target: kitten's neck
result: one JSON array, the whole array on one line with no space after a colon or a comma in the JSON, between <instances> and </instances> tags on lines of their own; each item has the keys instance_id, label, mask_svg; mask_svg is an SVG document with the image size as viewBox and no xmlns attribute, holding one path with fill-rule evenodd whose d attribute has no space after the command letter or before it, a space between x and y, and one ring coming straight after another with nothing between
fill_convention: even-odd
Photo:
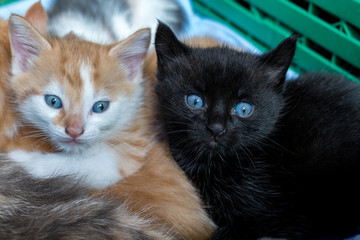
<instances>
[{"instance_id":1,"label":"kitten's neck","mask_svg":"<svg viewBox=\"0 0 360 240\"><path fill-rule=\"evenodd\" d=\"M208 151L204 151L201 155L195 150L191 151L189 147L185 152L182 147L174 146L170 144L170 149L175 160L188 176L191 179L195 182L204 182L205 178L207 182L216 181L220 178L226 178L232 176L241 177L239 173L248 171L257 167L257 161L262 159L264 153L257 149L249 147L246 153L234 152L227 152L225 156L218 153L209 153Z\"/></svg>"},{"instance_id":2,"label":"kitten's neck","mask_svg":"<svg viewBox=\"0 0 360 240\"><path fill-rule=\"evenodd\" d=\"M121 175L125 177L131 175L136 171L142 166L147 155L156 142L155 135L152 131L151 126L151 121L148 120L147 112L143 107L141 112L140 110L138 116L127 129L122 131L110 138L105 141L106 144L114 148L122 159L120 166L120 171Z\"/></svg>"}]
</instances>

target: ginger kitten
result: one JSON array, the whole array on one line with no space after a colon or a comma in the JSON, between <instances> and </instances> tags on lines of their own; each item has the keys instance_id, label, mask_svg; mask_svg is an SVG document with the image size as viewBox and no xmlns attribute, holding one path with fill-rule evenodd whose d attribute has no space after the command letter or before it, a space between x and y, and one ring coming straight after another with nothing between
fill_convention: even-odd
<instances>
[{"instance_id":1,"label":"ginger kitten","mask_svg":"<svg viewBox=\"0 0 360 240\"><path fill-rule=\"evenodd\" d=\"M215 227L202 208L201 202L194 188L180 169L173 161L166 145L157 141L152 130L151 107L152 89L146 88L142 73L142 66L150 41L150 31L146 29L140 30L118 44L106 46L88 42L72 37L61 39L46 39L20 16L11 16L9 27L11 48L13 56L11 69L13 76L10 80L10 90L12 97L12 107L16 110L17 130L2 143L1 150L9 152L9 157L21 165L33 176L39 178L47 178L56 176L69 175L82 180L89 189L93 189L96 194L109 195L113 198L128 201L130 210L141 211L143 217L154 219L161 228L165 225L170 233L179 238L188 239L207 239Z\"/></svg>"},{"instance_id":2,"label":"ginger kitten","mask_svg":"<svg viewBox=\"0 0 360 240\"><path fill-rule=\"evenodd\" d=\"M4 155L0 154L0 239L105 239L173 239L165 228L157 227L150 218L145 219L140 217L138 213L130 212L126 203L102 197L91 196L78 180L74 179L69 176L43 179L38 179L31 176L17 164L8 160ZM0 19L0 109L2 113L0 117L0 141L3 145L11 135L7 135L8 126L13 126L14 115L7 101L10 94L8 82L11 51L7 32L8 28L8 22ZM25 16L40 32L45 32L46 14L39 1L26 12Z\"/></svg>"}]
</instances>

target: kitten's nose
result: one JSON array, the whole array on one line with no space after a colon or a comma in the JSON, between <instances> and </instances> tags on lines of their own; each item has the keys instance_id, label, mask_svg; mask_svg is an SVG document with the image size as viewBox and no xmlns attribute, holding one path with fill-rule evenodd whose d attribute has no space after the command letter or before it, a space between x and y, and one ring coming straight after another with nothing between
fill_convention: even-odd
<instances>
[{"instance_id":1,"label":"kitten's nose","mask_svg":"<svg viewBox=\"0 0 360 240\"><path fill-rule=\"evenodd\" d=\"M212 123L208 125L208 129L216 136L218 136L225 132L225 129L223 124L219 123Z\"/></svg>"},{"instance_id":2,"label":"kitten's nose","mask_svg":"<svg viewBox=\"0 0 360 240\"><path fill-rule=\"evenodd\" d=\"M76 139L77 138L84 133L84 128L82 127L72 126L65 128L65 132L73 139Z\"/></svg>"}]
</instances>

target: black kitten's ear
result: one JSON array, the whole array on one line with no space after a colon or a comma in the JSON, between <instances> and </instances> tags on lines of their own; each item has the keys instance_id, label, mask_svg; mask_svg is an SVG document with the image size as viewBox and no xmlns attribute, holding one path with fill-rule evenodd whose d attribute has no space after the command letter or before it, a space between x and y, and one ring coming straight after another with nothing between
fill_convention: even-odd
<instances>
[{"instance_id":1,"label":"black kitten's ear","mask_svg":"<svg viewBox=\"0 0 360 240\"><path fill-rule=\"evenodd\" d=\"M287 38L280 43L275 49L260 56L260 61L264 69L262 69L268 76L275 87L278 87L282 85L285 79L286 73L292 61L295 52L297 39L298 39L298 35L294 35Z\"/></svg>"},{"instance_id":2,"label":"black kitten's ear","mask_svg":"<svg viewBox=\"0 0 360 240\"><path fill-rule=\"evenodd\" d=\"M179 55L188 53L189 51L189 47L179 41L172 30L164 23L160 21L157 22L159 22L156 33L155 40L155 45L157 56L158 62L158 66L166 66L170 61L174 60L174 57Z\"/></svg>"}]
</instances>

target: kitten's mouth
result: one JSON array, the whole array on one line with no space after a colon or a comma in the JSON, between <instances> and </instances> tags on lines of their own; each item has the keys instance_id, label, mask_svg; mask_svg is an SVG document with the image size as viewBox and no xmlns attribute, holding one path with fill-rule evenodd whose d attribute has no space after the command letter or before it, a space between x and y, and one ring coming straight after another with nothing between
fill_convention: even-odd
<instances>
[{"instance_id":1,"label":"kitten's mouth","mask_svg":"<svg viewBox=\"0 0 360 240\"><path fill-rule=\"evenodd\" d=\"M80 140L76 139L69 139L71 140L67 140L66 143L72 146L74 146L82 144L82 142Z\"/></svg>"},{"instance_id":2,"label":"kitten's mouth","mask_svg":"<svg viewBox=\"0 0 360 240\"><path fill-rule=\"evenodd\" d=\"M209 146L213 149L217 148L218 147L218 143L216 139L214 138L216 137L211 137L210 141L209 142Z\"/></svg>"}]
</instances>

